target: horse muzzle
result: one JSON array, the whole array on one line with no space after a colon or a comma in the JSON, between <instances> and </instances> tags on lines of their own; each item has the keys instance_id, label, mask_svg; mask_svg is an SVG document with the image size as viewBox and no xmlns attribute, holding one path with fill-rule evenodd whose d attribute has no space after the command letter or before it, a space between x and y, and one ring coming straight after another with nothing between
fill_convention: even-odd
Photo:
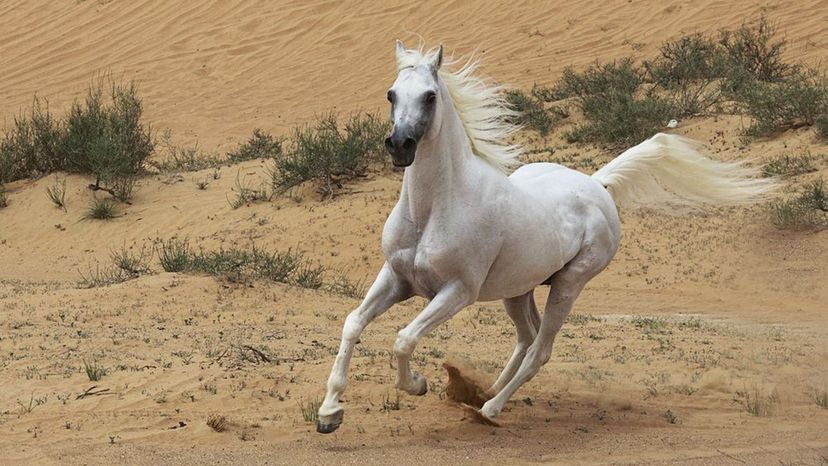
<instances>
[{"instance_id":1,"label":"horse muzzle","mask_svg":"<svg viewBox=\"0 0 828 466\"><path fill-rule=\"evenodd\" d=\"M406 167L412 164L415 157L417 146L417 140L412 137L405 135L400 135L393 132L390 137L385 139L385 146L386 150L391 156L393 165L397 167Z\"/></svg>"}]
</instances>

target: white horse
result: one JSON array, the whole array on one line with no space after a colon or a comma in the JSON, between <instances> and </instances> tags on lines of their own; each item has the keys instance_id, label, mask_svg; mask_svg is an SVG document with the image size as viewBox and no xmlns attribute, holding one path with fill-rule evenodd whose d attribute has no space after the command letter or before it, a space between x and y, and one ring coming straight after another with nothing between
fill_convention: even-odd
<instances>
[{"instance_id":1,"label":"white horse","mask_svg":"<svg viewBox=\"0 0 828 466\"><path fill-rule=\"evenodd\" d=\"M398 388L416 396L427 393L426 378L410 370L409 361L419 339L472 303L503 299L506 312L516 326L517 344L511 357L489 392L495 395L480 408L480 414L490 420L498 415L509 398L549 360L554 338L586 283L608 265L619 247L620 225L617 206L685 204L694 205L747 203L762 197L772 186L771 181L751 179L740 165L716 162L700 156L691 140L661 133L630 149L590 176L552 163L528 163L507 176L506 167L515 164L521 148L502 142L517 129L503 118L514 115L501 98L499 88L489 86L473 75L475 64L470 62L453 72L442 70L443 48L428 51L408 50L397 40L396 53L398 76L388 93L394 127L385 144L395 166L406 167L401 194L383 229L382 248L386 261L362 303L345 320L341 344L327 384L327 393L318 413L317 432L332 433L342 422L344 412L339 400L347 385L347 371L354 347L366 325L395 304L416 295L431 300L422 312L399 332L393 349L398 361ZM543 316L538 315L532 291L541 284L552 285Z\"/></svg>"}]
</instances>

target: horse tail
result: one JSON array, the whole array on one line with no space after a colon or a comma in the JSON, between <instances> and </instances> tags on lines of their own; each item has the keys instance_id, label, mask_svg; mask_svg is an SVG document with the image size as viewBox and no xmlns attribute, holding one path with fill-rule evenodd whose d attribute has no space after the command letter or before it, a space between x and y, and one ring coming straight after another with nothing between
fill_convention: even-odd
<instances>
[{"instance_id":1,"label":"horse tail","mask_svg":"<svg viewBox=\"0 0 828 466\"><path fill-rule=\"evenodd\" d=\"M643 206L665 209L670 205L681 205L691 207L698 207L705 204L725 205L746 204L764 199L777 186L772 179L756 179L751 171L741 164L720 162L706 158L699 153L700 144L690 139L675 135L659 133L639 144L625 151L591 176L607 189L619 207L636 207Z\"/></svg>"}]
</instances>

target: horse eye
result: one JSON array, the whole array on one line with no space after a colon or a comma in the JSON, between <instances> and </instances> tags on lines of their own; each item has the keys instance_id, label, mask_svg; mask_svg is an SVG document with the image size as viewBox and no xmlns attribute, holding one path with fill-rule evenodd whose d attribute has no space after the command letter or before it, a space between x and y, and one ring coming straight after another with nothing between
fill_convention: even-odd
<instances>
[{"instance_id":1,"label":"horse eye","mask_svg":"<svg viewBox=\"0 0 828 466\"><path fill-rule=\"evenodd\" d=\"M387 96L387 100L391 103L393 103L394 99L394 95L393 91L388 91Z\"/></svg>"},{"instance_id":2,"label":"horse eye","mask_svg":"<svg viewBox=\"0 0 828 466\"><path fill-rule=\"evenodd\" d=\"M426 103L431 104L433 104L436 100L436 93L432 92L428 92L430 93L427 93L425 99Z\"/></svg>"}]
</instances>

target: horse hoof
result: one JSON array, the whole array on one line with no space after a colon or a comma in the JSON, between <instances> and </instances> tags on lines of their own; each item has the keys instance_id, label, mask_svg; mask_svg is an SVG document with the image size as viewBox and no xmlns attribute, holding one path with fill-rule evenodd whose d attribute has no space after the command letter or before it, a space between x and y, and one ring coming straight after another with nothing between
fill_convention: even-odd
<instances>
[{"instance_id":1,"label":"horse hoof","mask_svg":"<svg viewBox=\"0 0 828 466\"><path fill-rule=\"evenodd\" d=\"M417 396L424 396L428 391L428 386L426 378L418 375L415 379L418 385L417 389L411 394Z\"/></svg>"},{"instance_id":2,"label":"horse hoof","mask_svg":"<svg viewBox=\"0 0 828 466\"><path fill-rule=\"evenodd\" d=\"M317 420L317 429L316 429L318 433L328 434L333 432L337 430L340 426L343 420L344 411L340 409L334 413L325 417L325 419L321 418Z\"/></svg>"}]
</instances>

